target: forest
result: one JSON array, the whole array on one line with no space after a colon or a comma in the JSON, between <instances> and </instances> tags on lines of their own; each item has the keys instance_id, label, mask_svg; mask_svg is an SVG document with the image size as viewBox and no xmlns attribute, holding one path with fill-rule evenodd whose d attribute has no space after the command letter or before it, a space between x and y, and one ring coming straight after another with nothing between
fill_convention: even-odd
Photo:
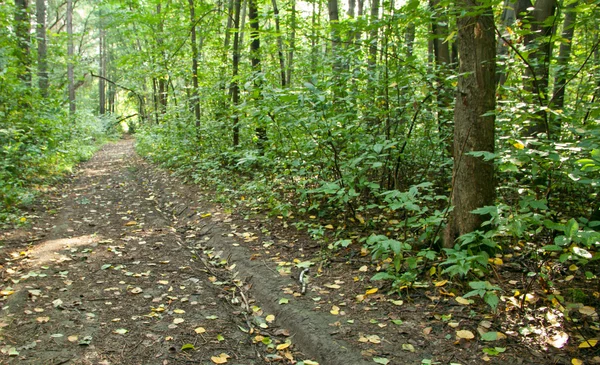
<instances>
[{"instance_id":1,"label":"forest","mask_svg":"<svg viewBox=\"0 0 600 365\"><path fill-rule=\"evenodd\" d=\"M506 305L507 289L496 285L499 270L521 269L528 287L512 294L526 307L527 291L542 293L544 304L559 311L578 329L577 310L594 318L577 332L582 357L597 355L598 314L580 309L599 307L600 252L600 2L596 0L428 0L187 0L7 0L0 2L0 223L4 228L28 225L27 207L106 142L131 134L138 154L189 182L212 192L213 201L247 218L259 215L287 222L319 243L319 258L367 256L380 269L369 278L401 297L428 280L461 282L464 298L479 299L492 314Z\"/></svg>"}]
</instances>

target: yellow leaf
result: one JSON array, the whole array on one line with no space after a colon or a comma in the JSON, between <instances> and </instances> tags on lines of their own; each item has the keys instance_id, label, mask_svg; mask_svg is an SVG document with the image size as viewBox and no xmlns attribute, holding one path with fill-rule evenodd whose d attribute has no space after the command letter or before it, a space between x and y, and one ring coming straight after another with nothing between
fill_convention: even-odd
<instances>
[{"instance_id":1,"label":"yellow leaf","mask_svg":"<svg viewBox=\"0 0 600 365\"><path fill-rule=\"evenodd\" d=\"M356 218L361 224L365 224L365 220L359 213L358 215L357 213Z\"/></svg>"},{"instance_id":2,"label":"yellow leaf","mask_svg":"<svg viewBox=\"0 0 600 365\"><path fill-rule=\"evenodd\" d=\"M286 342L281 344L280 344L276 346L276 349L279 350L283 350L289 347L291 344L290 342Z\"/></svg>"},{"instance_id":3,"label":"yellow leaf","mask_svg":"<svg viewBox=\"0 0 600 365\"><path fill-rule=\"evenodd\" d=\"M521 150L524 149L525 146L523 146L525 145L519 142L517 142L512 145L517 149Z\"/></svg>"},{"instance_id":4,"label":"yellow leaf","mask_svg":"<svg viewBox=\"0 0 600 365\"><path fill-rule=\"evenodd\" d=\"M368 270L368 266L366 265L361 266L358 270L360 272L367 272Z\"/></svg>"},{"instance_id":5,"label":"yellow leaf","mask_svg":"<svg viewBox=\"0 0 600 365\"><path fill-rule=\"evenodd\" d=\"M432 266L429 271L429 275L432 276L437 272L435 271L437 271L435 266Z\"/></svg>"},{"instance_id":6,"label":"yellow leaf","mask_svg":"<svg viewBox=\"0 0 600 365\"><path fill-rule=\"evenodd\" d=\"M589 339L591 340L584 341L581 343L580 343L578 347L581 348L586 348L595 347L598 342L598 340L596 339Z\"/></svg>"},{"instance_id":7,"label":"yellow leaf","mask_svg":"<svg viewBox=\"0 0 600 365\"><path fill-rule=\"evenodd\" d=\"M596 311L594 307L589 306L586 306L579 308L579 312L582 314L590 316L594 316L596 313Z\"/></svg>"},{"instance_id":8,"label":"yellow leaf","mask_svg":"<svg viewBox=\"0 0 600 365\"><path fill-rule=\"evenodd\" d=\"M228 360L227 360L230 356L226 354L222 353L218 356L212 356L210 360L216 364L222 364L227 363Z\"/></svg>"},{"instance_id":9,"label":"yellow leaf","mask_svg":"<svg viewBox=\"0 0 600 365\"><path fill-rule=\"evenodd\" d=\"M469 340L474 338L475 337L473 333L474 332L472 332L468 330L458 330L460 331L456 331L457 338Z\"/></svg>"},{"instance_id":10,"label":"yellow leaf","mask_svg":"<svg viewBox=\"0 0 600 365\"><path fill-rule=\"evenodd\" d=\"M441 280L443 281L434 282L435 286L438 287L444 286L448 281L449 280Z\"/></svg>"},{"instance_id":11,"label":"yellow leaf","mask_svg":"<svg viewBox=\"0 0 600 365\"><path fill-rule=\"evenodd\" d=\"M132 226L137 225L137 222L135 221L130 221L126 223L125 222L125 226Z\"/></svg>"},{"instance_id":12,"label":"yellow leaf","mask_svg":"<svg viewBox=\"0 0 600 365\"><path fill-rule=\"evenodd\" d=\"M197 334L201 334L206 332L205 328L201 327L199 327L194 330Z\"/></svg>"},{"instance_id":13,"label":"yellow leaf","mask_svg":"<svg viewBox=\"0 0 600 365\"><path fill-rule=\"evenodd\" d=\"M581 360L576 358L574 358L571 360L571 364L574 365L582 365L585 363Z\"/></svg>"},{"instance_id":14,"label":"yellow leaf","mask_svg":"<svg viewBox=\"0 0 600 365\"><path fill-rule=\"evenodd\" d=\"M471 304L471 301L467 299L460 297L456 297L455 299L458 303L463 305L467 305Z\"/></svg>"},{"instance_id":15,"label":"yellow leaf","mask_svg":"<svg viewBox=\"0 0 600 365\"><path fill-rule=\"evenodd\" d=\"M304 364L307 365L319 365L319 363L311 360L303 360Z\"/></svg>"},{"instance_id":16,"label":"yellow leaf","mask_svg":"<svg viewBox=\"0 0 600 365\"><path fill-rule=\"evenodd\" d=\"M372 343L377 344L381 343L381 338L377 335L369 335L367 336L366 337L368 341L368 342Z\"/></svg>"},{"instance_id":17,"label":"yellow leaf","mask_svg":"<svg viewBox=\"0 0 600 365\"><path fill-rule=\"evenodd\" d=\"M574 264L573 264L569 266L569 270L572 271L576 271L578 270L578 266Z\"/></svg>"},{"instance_id":18,"label":"yellow leaf","mask_svg":"<svg viewBox=\"0 0 600 365\"><path fill-rule=\"evenodd\" d=\"M175 318L173 321L174 324L179 324L184 322L185 320L182 318Z\"/></svg>"},{"instance_id":19,"label":"yellow leaf","mask_svg":"<svg viewBox=\"0 0 600 365\"><path fill-rule=\"evenodd\" d=\"M173 312L177 314L184 314L185 312L185 310L179 309L175 309Z\"/></svg>"},{"instance_id":20,"label":"yellow leaf","mask_svg":"<svg viewBox=\"0 0 600 365\"><path fill-rule=\"evenodd\" d=\"M339 311L340 309L339 307L334 305L330 311L331 314L334 315L339 315Z\"/></svg>"},{"instance_id":21,"label":"yellow leaf","mask_svg":"<svg viewBox=\"0 0 600 365\"><path fill-rule=\"evenodd\" d=\"M14 291L12 290L2 290L1 292L0 290L0 295L4 296L8 296L14 294Z\"/></svg>"},{"instance_id":22,"label":"yellow leaf","mask_svg":"<svg viewBox=\"0 0 600 365\"><path fill-rule=\"evenodd\" d=\"M325 226L324 227L324 228L332 230L334 229L333 225L329 224Z\"/></svg>"},{"instance_id":23,"label":"yellow leaf","mask_svg":"<svg viewBox=\"0 0 600 365\"><path fill-rule=\"evenodd\" d=\"M374 288L367 290L365 294L365 295L369 295L374 294L378 291L378 288Z\"/></svg>"},{"instance_id":24,"label":"yellow leaf","mask_svg":"<svg viewBox=\"0 0 600 365\"><path fill-rule=\"evenodd\" d=\"M37 317L36 320L39 323L47 323L50 319L50 317Z\"/></svg>"},{"instance_id":25,"label":"yellow leaf","mask_svg":"<svg viewBox=\"0 0 600 365\"><path fill-rule=\"evenodd\" d=\"M271 314L269 315L267 315L265 319L268 323L272 323L275 319L275 316Z\"/></svg>"},{"instance_id":26,"label":"yellow leaf","mask_svg":"<svg viewBox=\"0 0 600 365\"><path fill-rule=\"evenodd\" d=\"M206 218L211 217L212 214L210 213L204 213L206 214L201 214L200 218L201 217L202 218Z\"/></svg>"},{"instance_id":27,"label":"yellow leaf","mask_svg":"<svg viewBox=\"0 0 600 365\"><path fill-rule=\"evenodd\" d=\"M71 335L73 336L68 336L68 341L73 342L79 341L78 340L78 336L76 335Z\"/></svg>"},{"instance_id":28,"label":"yellow leaf","mask_svg":"<svg viewBox=\"0 0 600 365\"><path fill-rule=\"evenodd\" d=\"M169 282L166 280L161 280L157 282L160 284L163 285L168 285Z\"/></svg>"}]
</instances>

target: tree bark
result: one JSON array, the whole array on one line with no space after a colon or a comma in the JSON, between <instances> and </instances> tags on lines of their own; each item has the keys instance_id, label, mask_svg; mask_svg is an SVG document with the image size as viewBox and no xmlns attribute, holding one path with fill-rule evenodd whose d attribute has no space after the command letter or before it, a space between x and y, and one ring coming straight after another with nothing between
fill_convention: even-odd
<instances>
[{"instance_id":1,"label":"tree bark","mask_svg":"<svg viewBox=\"0 0 600 365\"><path fill-rule=\"evenodd\" d=\"M503 6L503 10L500 21L502 25L500 31L503 37L498 37L497 48L497 57L501 63L496 67L498 68L496 81L498 85L503 85L506 81L507 76L505 71L504 58L507 58L508 54L508 46L503 39L510 39L510 35L508 28L513 26L516 19L515 6L516 6L514 0L504 0Z\"/></svg>"},{"instance_id":2,"label":"tree bark","mask_svg":"<svg viewBox=\"0 0 600 365\"><path fill-rule=\"evenodd\" d=\"M573 2L565 9L566 11L561 38L562 38L557 61L557 70L554 82L554 88L552 100L552 109L559 110L564 107L565 89L567 80L569 59L570 59L572 42L575 28L577 13L575 10L578 2ZM561 129L561 120L560 116L555 116L552 122L551 129L551 134L559 136Z\"/></svg>"},{"instance_id":3,"label":"tree bark","mask_svg":"<svg viewBox=\"0 0 600 365\"><path fill-rule=\"evenodd\" d=\"M100 9L99 34L99 75L103 77L107 77L106 70L105 40L105 30L103 26L103 22L102 13ZM99 114L103 116L106 112L106 83L103 78L99 78L98 82L99 92Z\"/></svg>"},{"instance_id":4,"label":"tree bark","mask_svg":"<svg viewBox=\"0 0 600 365\"><path fill-rule=\"evenodd\" d=\"M413 55L414 44L416 31L415 24L411 22L412 23L409 23L405 32L406 55L407 58L411 58Z\"/></svg>"},{"instance_id":5,"label":"tree bark","mask_svg":"<svg viewBox=\"0 0 600 365\"><path fill-rule=\"evenodd\" d=\"M378 35L379 31L378 27L380 4L380 0L371 0L371 6L370 19L369 26L370 24L369 41L369 48L368 65L370 69L374 68L377 62L378 46Z\"/></svg>"},{"instance_id":6,"label":"tree bark","mask_svg":"<svg viewBox=\"0 0 600 365\"><path fill-rule=\"evenodd\" d=\"M37 54L38 64L38 86L42 97L45 98L48 96L48 72L47 49L46 24L46 0L36 0L36 20L37 24L36 31L38 56Z\"/></svg>"},{"instance_id":7,"label":"tree bark","mask_svg":"<svg viewBox=\"0 0 600 365\"><path fill-rule=\"evenodd\" d=\"M192 84L193 89L192 92L192 105L194 113L195 119L195 124L198 130L200 126L200 121L201 113L199 99L198 67L198 60L199 54L197 42L196 37L196 24L195 7L194 0L188 0L189 4L190 11L191 33L191 41L192 63Z\"/></svg>"},{"instance_id":8,"label":"tree bark","mask_svg":"<svg viewBox=\"0 0 600 365\"><path fill-rule=\"evenodd\" d=\"M494 204L495 194L494 167L492 161L485 161L481 158L468 155L474 151L494 152L495 94L495 57L496 47L493 12L489 5L485 6L483 1L457 0L458 10L464 14L457 19L458 37L458 49L460 62L458 84L454 118L454 158L452 202L454 206L444 236L444 246L449 247L453 246L454 240L459 236L479 229L485 217L471 213L474 209Z\"/></svg>"},{"instance_id":9,"label":"tree bark","mask_svg":"<svg viewBox=\"0 0 600 365\"><path fill-rule=\"evenodd\" d=\"M540 107L546 106L549 81L549 67L552 51L552 43L550 39L554 31L554 24L550 24L546 21L551 17L554 16L557 4L556 0L537 0L534 7L529 0L518 0L517 5L517 18L526 23L530 23L530 32L524 36L524 43L527 48L531 50L529 57L529 62L532 67L526 69L525 89L531 92L537 100ZM548 115L546 111L540 111L533 120L533 124L526 126L524 135L528 137L536 136L541 133L546 133L547 137L551 139L551 133L548 119ZM534 9L530 14L528 9Z\"/></svg>"},{"instance_id":10,"label":"tree bark","mask_svg":"<svg viewBox=\"0 0 600 365\"><path fill-rule=\"evenodd\" d=\"M288 85L291 85L292 81L293 70L294 64L295 40L296 36L296 0L291 0L291 8L290 13L291 11L290 30L291 28L289 43L288 61L287 74L287 81Z\"/></svg>"},{"instance_id":11,"label":"tree bark","mask_svg":"<svg viewBox=\"0 0 600 365\"><path fill-rule=\"evenodd\" d=\"M280 67L281 87L285 88L287 84L284 53L283 46L283 41L280 26L280 19L279 10L277 6L277 0L272 0L272 4L274 13L276 32L277 34L277 39L278 55Z\"/></svg>"},{"instance_id":12,"label":"tree bark","mask_svg":"<svg viewBox=\"0 0 600 365\"><path fill-rule=\"evenodd\" d=\"M74 76L74 58L73 31L73 19L72 21L73 13L73 4L72 0L67 0L67 11L66 15L67 29L68 40L67 41L67 67L68 89L69 111L70 115L74 115L76 111L75 87Z\"/></svg>"},{"instance_id":13,"label":"tree bark","mask_svg":"<svg viewBox=\"0 0 600 365\"><path fill-rule=\"evenodd\" d=\"M31 70L30 47L31 40L30 37L30 20L28 8L28 0L15 0L14 26L14 30L17 41L17 48L15 49L16 57L21 68L19 71L19 78L26 83L29 88L31 85Z\"/></svg>"},{"instance_id":14,"label":"tree bark","mask_svg":"<svg viewBox=\"0 0 600 365\"><path fill-rule=\"evenodd\" d=\"M260 49L260 35L257 0L248 0L248 20L251 28L250 35L250 54L254 83L254 87L256 91L255 100L260 100L262 93L262 77ZM256 133L258 142L257 144L259 151L264 152L265 144L267 140L267 130L261 118L257 117L256 124L257 122Z\"/></svg>"},{"instance_id":15,"label":"tree bark","mask_svg":"<svg viewBox=\"0 0 600 365\"><path fill-rule=\"evenodd\" d=\"M239 103L239 83L238 79L240 52L240 22L241 0L234 0L234 14L233 27L235 31L234 34L232 57L232 81L230 85L230 91L232 98L232 103L235 108ZM233 136L233 146L235 147L239 146L239 117L236 110L232 119L233 124L232 128Z\"/></svg>"}]
</instances>

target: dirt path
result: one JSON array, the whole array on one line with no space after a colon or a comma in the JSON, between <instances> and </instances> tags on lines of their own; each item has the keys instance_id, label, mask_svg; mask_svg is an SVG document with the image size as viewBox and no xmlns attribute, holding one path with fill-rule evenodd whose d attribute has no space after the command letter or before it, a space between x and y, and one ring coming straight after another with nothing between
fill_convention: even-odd
<instances>
[{"instance_id":1,"label":"dirt path","mask_svg":"<svg viewBox=\"0 0 600 365\"><path fill-rule=\"evenodd\" d=\"M491 315L482 300L456 301L456 295L465 289L449 280L421 284L402 297L387 292L386 283L369 279L383 268L360 249L331 251L291 227L293 217L265 217L255 212L244 214L229 212L215 205L213 192L184 184L168 173L144 162L134 152L132 139L106 145L65 184L50 192L27 216L30 227L0 233L0 364L27 364L162 365L173 364L296 364L300 365L427 364L571 364L570 357L592 357L580 352L575 341L565 349L553 349L545 344L561 328L507 306L504 313ZM298 283L299 263L311 264L310 281L304 296ZM498 279L525 287L521 273L500 272ZM534 328L540 336L520 337L520 328ZM463 329L480 336L469 341L456 336ZM497 331L497 340L481 340L482 333Z\"/></svg>"},{"instance_id":2,"label":"dirt path","mask_svg":"<svg viewBox=\"0 0 600 365\"><path fill-rule=\"evenodd\" d=\"M136 176L143 164L134 156L132 140L125 140L106 146L81 168L69 183L59 188L47 201L46 211L33 221L32 230L11 232L4 234L3 265L3 294L9 294L3 303L0 322L2 341L0 363L19 364L170 364L200 363L259 364L277 360L286 363L302 354L293 346L286 348L289 331L269 323L272 319L253 298L244 282L233 277L236 271L219 253L205 248L203 234L180 234L173 228L174 222L157 205L156 198Z\"/></svg>"}]
</instances>

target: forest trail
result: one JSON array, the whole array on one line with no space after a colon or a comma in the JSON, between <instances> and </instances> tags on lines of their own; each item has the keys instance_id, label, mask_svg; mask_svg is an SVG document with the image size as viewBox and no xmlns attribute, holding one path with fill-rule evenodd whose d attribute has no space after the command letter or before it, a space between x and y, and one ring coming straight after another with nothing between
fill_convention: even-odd
<instances>
[{"instance_id":1,"label":"forest trail","mask_svg":"<svg viewBox=\"0 0 600 365\"><path fill-rule=\"evenodd\" d=\"M523 318L507 313L491 316L482 301L455 301L450 282L423 283L402 298L368 278L381 269L365 253L355 257L342 250L323 257L323 243L314 241L291 226L286 217L270 217L229 211L215 204L215 192L184 183L170 173L149 164L136 155L131 138L107 144L60 186L52 189L25 215L26 227L0 233L0 306L0 364L25 364L162 365L175 364L296 364L300 365L425 364L526 364L569 363L568 354L519 339L514 329L523 326ZM499 330L497 339L490 342L465 339L457 334ZM306 294L302 296L298 275L304 264L312 266ZM530 321L527 325L549 333L556 329ZM489 348L498 352L492 356L485 355Z\"/></svg>"},{"instance_id":2,"label":"forest trail","mask_svg":"<svg viewBox=\"0 0 600 365\"><path fill-rule=\"evenodd\" d=\"M132 139L107 145L79 169L72 179L51 193L38 217L33 217L31 230L5 232L2 275L6 285L2 288L8 299L2 303L1 331L3 336L1 364L175 364L200 363L259 364L275 361L286 363L301 354L296 346L289 346L284 342L291 336L288 329L275 327L268 315L253 298L248 285L234 275L232 268L219 253L203 246L214 226L209 224L200 232L183 234L175 228L176 222L157 205L158 197L138 175L147 167L134 153ZM167 198L184 187L175 184L159 192Z\"/></svg>"}]
</instances>

